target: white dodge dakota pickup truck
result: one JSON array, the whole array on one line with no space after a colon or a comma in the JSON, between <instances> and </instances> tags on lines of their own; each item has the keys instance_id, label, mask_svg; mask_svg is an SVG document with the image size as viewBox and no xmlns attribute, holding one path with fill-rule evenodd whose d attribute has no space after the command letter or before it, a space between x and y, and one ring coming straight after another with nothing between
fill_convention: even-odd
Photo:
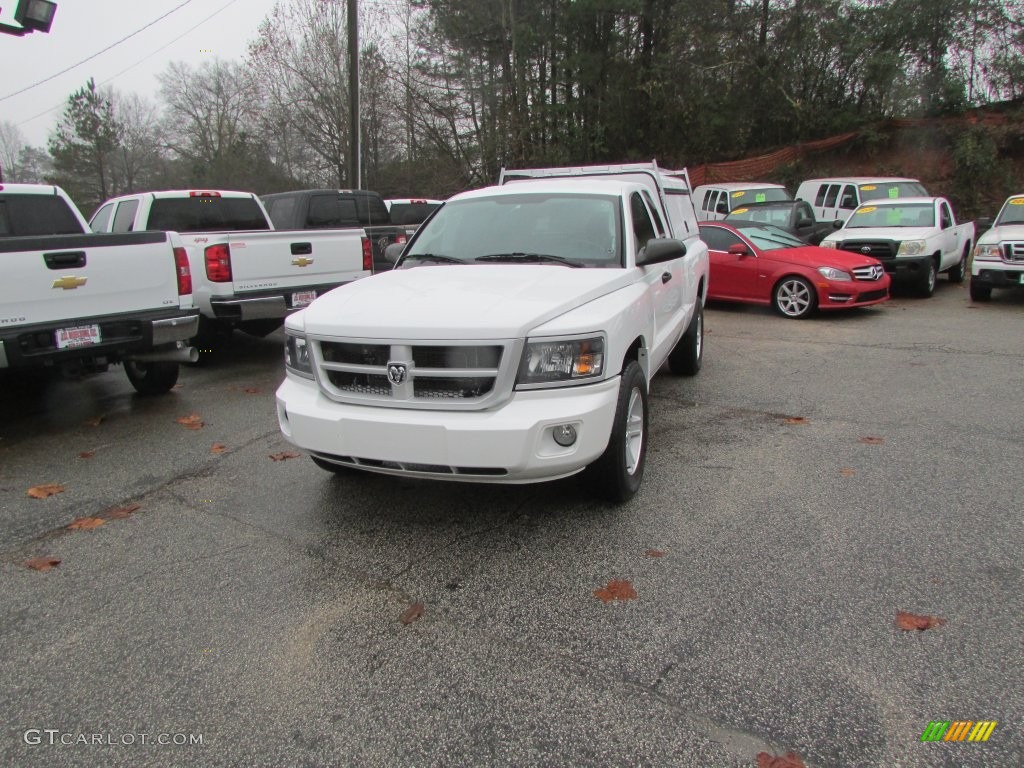
<instances>
[{"instance_id":1,"label":"white dodge dakota pickup truck","mask_svg":"<svg viewBox=\"0 0 1024 768\"><path fill-rule=\"evenodd\" d=\"M523 483L563 478L591 466L593 485L617 503L632 498L642 481L648 440L648 389L652 378L665 362L672 372L693 376L700 370L703 352L703 306L708 281L708 252L699 237L685 173L668 173L651 164L595 169L561 169L565 173L462 193L449 199L407 244L395 269L340 288L286 319L286 377L276 393L281 432L323 468L337 472L352 468L390 474L459 481Z\"/></svg>"},{"instance_id":2,"label":"white dodge dakota pickup truck","mask_svg":"<svg viewBox=\"0 0 1024 768\"><path fill-rule=\"evenodd\" d=\"M197 333L198 314L193 305L190 269L183 245L172 232L140 232L125 234L93 234L76 207L61 189L49 185L0 184L0 261L3 265L3 278L0 282L0 370L55 369L74 376L103 372L114 363L122 363L131 383L140 394L166 393L177 381L180 362L196 360L196 352L186 341Z\"/></svg>"},{"instance_id":3,"label":"white dodge dakota pickup truck","mask_svg":"<svg viewBox=\"0 0 1024 768\"><path fill-rule=\"evenodd\" d=\"M286 316L331 289L372 274L372 244L359 229L307 231L275 230L259 198L248 192L197 190L173 190L126 195L109 200L96 211L90 222L94 231L117 232L148 230L178 231L186 248L192 273L196 305L201 310L200 331L196 344L205 351L224 343L233 327L261 337L279 328Z\"/></svg>"},{"instance_id":4,"label":"white dodge dakota pickup truck","mask_svg":"<svg viewBox=\"0 0 1024 768\"><path fill-rule=\"evenodd\" d=\"M974 301L989 301L993 288L1007 288L1024 285L1024 194L1012 196L1005 202L991 228L979 237L973 256L971 269L970 296Z\"/></svg>"},{"instance_id":5,"label":"white dodge dakota pickup truck","mask_svg":"<svg viewBox=\"0 0 1024 768\"><path fill-rule=\"evenodd\" d=\"M975 237L974 222L957 224L948 200L940 197L905 197L873 200L857 207L841 228L821 241L820 246L865 254L879 260L893 279L912 283L922 297L930 297L934 291L938 272L946 272L951 282L963 282L967 262Z\"/></svg>"}]
</instances>

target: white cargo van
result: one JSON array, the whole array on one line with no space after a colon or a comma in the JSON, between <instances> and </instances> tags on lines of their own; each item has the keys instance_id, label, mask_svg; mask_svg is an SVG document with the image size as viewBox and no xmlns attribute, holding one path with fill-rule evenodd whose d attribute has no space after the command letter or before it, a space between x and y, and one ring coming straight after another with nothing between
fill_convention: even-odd
<instances>
[{"instance_id":1,"label":"white cargo van","mask_svg":"<svg viewBox=\"0 0 1024 768\"><path fill-rule=\"evenodd\" d=\"M700 185L694 189L692 199L699 220L715 220L722 219L735 208L754 203L789 201L794 199L783 185L763 182L730 182Z\"/></svg>"},{"instance_id":2,"label":"white cargo van","mask_svg":"<svg viewBox=\"0 0 1024 768\"><path fill-rule=\"evenodd\" d=\"M806 180L799 185L795 198L806 201L813 206L815 217L818 221L846 220L859 205L872 200L893 199L927 196L925 189L917 179L894 177L836 177Z\"/></svg>"}]
</instances>

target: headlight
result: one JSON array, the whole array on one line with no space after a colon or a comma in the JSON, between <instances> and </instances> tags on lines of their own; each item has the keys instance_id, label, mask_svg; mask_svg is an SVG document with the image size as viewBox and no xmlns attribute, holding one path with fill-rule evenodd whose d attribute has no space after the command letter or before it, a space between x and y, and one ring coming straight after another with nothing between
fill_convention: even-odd
<instances>
[{"instance_id":1,"label":"headlight","mask_svg":"<svg viewBox=\"0 0 1024 768\"><path fill-rule=\"evenodd\" d=\"M312 361L308 340L304 337L290 334L286 334L285 355L285 364L287 370L300 376L312 379L313 375Z\"/></svg>"},{"instance_id":2,"label":"headlight","mask_svg":"<svg viewBox=\"0 0 1024 768\"><path fill-rule=\"evenodd\" d=\"M926 242L923 240L907 240L901 242L896 255L899 256L914 256L924 254L926 247Z\"/></svg>"},{"instance_id":3,"label":"headlight","mask_svg":"<svg viewBox=\"0 0 1024 768\"><path fill-rule=\"evenodd\" d=\"M835 281L848 281L852 280L851 276L849 273L833 267L819 267L818 272L825 278Z\"/></svg>"},{"instance_id":4,"label":"headlight","mask_svg":"<svg viewBox=\"0 0 1024 768\"><path fill-rule=\"evenodd\" d=\"M974 259L981 261L1000 261L1002 257L999 244L979 244L974 251Z\"/></svg>"},{"instance_id":5,"label":"headlight","mask_svg":"<svg viewBox=\"0 0 1024 768\"><path fill-rule=\"evenodd\" d=\"M820 247L834 249L838 249L838 241L823 240L820 244Z\"/></svg>"},{"instance_id":6,"label":"headlight","mask_svg":"<svg viewBox=\"0 0 1024 768\"><path fill-rule=\"evenodd\" d=\"M528 341L524 350L517 378L517 386L556 386L569 383L581 383L600 379L603 373L604 351L605 343L603 335L574 339Z\"/></svg>"}]
</instances>

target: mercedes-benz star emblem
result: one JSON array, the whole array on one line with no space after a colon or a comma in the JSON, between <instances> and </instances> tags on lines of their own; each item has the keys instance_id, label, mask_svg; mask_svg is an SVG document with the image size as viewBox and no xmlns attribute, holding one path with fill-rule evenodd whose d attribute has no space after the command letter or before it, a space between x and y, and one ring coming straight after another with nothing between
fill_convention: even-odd
<instances>
[{"instance_id":1,"label":"mercedes-benz star emblem","mask_svg":"<svg viewBox=\"0 0 1024 768\"><path fill-rule=\"evenodd\" d=\"M874 280L880 280L884 273L884 268L879 265L872 265L872 276Z\"/></svg>"},{"instance_id":2,"label":"mercedes-benz star emblem","mask_svg":"<svg viewBox=\"0 0 1024 768\"><path fill-rule=\"evenodd\" d=\"M389 361L387 368L387 375L390 382L396 386L402 384L406 377L407 373L407 366L403 363L390 363Z\"/></svg>"}]
</instances>

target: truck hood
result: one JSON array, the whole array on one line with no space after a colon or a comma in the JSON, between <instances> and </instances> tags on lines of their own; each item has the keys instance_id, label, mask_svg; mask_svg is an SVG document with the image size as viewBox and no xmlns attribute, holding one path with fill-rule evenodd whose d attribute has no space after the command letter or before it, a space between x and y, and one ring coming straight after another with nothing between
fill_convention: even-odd
<instances>
[{"instance_id":1,"label":"truck hood","mask_svg":"<svg viewBox=\"0 0 1024 768\"><path fill-rule=\"evenodd\" d=\"M991 228L979 238L978 243L987 245L1007 241L1024 241L1024 224L1011 224Z\"/></svg>"},{"instance_id":2,"label":"truck hood","mask_svg":"<svg viewBox=\"0 0 1024 768\"><path fill-rule=\"evenodd\" d=\"M923 240L933 236L939 231L933 227L864 227L850 228L844 227L824 239L841 242L846 240L877 239L901 241L910 240Z\"/></svg>"},{"instance_id":3,"label":"truck hood","mask_svg":"<svg viewBox=\"0 0 1024 768\"><path fill-rule=\"evenodd\" d=\"M443 265L394 270L350 283L321 296L300 314L306 333L336 337L433 340L523 338L534 328L570 310L642 279L642 270L573 268L551 265L494 265Z\"/></svg>"}]
</instances>

